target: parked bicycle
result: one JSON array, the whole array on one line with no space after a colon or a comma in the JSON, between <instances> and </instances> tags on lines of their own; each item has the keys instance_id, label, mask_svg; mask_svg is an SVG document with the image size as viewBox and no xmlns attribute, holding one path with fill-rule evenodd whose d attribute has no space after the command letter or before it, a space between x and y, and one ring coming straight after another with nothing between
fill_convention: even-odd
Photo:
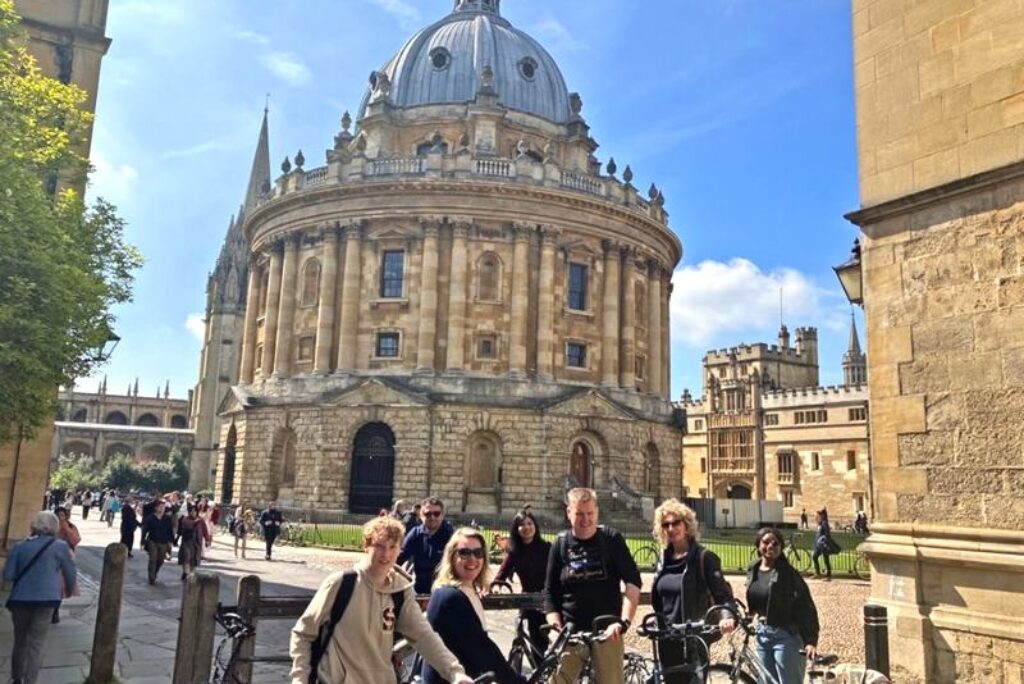
<instances>
[{"instance_id":1,"label":"parked bicycle","mask_svg":"<svg viewBox=\"0 0 1024 684\"><path fill-rule=\"evenodd\" d=\"M215 651L214 658L214 671L210 684L249 684L249 678L241 676L242 665L250 665L255 662L274 663L292 663L290 656L262 656L258 658L250 656L241 656L241 649L247 639L255 638L256 628L237 613L218 610L215 614L215 620L218 626L224 630L225 634Z\"/></svg>"},{"instance_id":2,"label":"parked bicycle","mask_svg":"<svg viewBox=\"0 0 1024 684\"><path fill-rule=\"evenodd\" d=\"M608 625L619 620L616 616L600 616L595 619L592 632L574 631L572 624L568 624L560 631L536 669L528 679L528 684L546 684L551 681L561 662L564 653L569 649L584 646L579 650L583 655L583 666L577 681L581 684L592 684L596 680L590 656L591 646L604 640L603 631ZM624 656L623 668L625 684L646 684L653 671L650 662L639 653L627 652Z\"/></svg>"},{"instance_id":3,"label":"parked bicycle","mask_svg":"<svg viewBox=\"0 0 1024 684\"><path fill-rule=\"evenodd\" d=\"M858 551L853 566L853 573L858 579L865 580L869 580L871 576L871 567L866 555L862 552Z\"/></svg>"},{"instance_id":4,"label":"parked bicycle","mask_svg":"<svg viewBox=\"0 0 1024 684\"><path fill-rule=\"evenodd\" d=\"M810 553L806 550L797 547L796 542L799 533L793 533L788 537L783 550L783 554L786 559L793 568L802 574L809 573L812 566L812 561ZM751 550L749 558L750 563L757 561L760 557L756 547Z\"/></svg>"},{"instance_id":5,"label":"parked bicycle","mask_svg":"<svg viewBox=\"0 0 1024 684\"><path fill-rule=\"evenodd\" d=\"M716 623L712 623L705 619L661 626L657 614L649 613L637 629L638 634L651 640L653 659L650 664L651 674L646 684L662 684L666 675L687 675L701 682L709 681L710 653L708 647L708 641L720 633ZM666 640L679 642L682 647L678 664L666 665L661 661L660 644Z\"/></svg>"},{"instance_id":6,"label":"parked bicycle","mask_svg":"<svg viewBox=\"0 0 1024 684\"><path fill-rule=\"evenodd\" d=\"M661 558L661 550L657 543L653 541L647 541L642 543L633 550L631 554L636 565L643 570L649 570L654 569Z\"/></svg>"}]
</instances>

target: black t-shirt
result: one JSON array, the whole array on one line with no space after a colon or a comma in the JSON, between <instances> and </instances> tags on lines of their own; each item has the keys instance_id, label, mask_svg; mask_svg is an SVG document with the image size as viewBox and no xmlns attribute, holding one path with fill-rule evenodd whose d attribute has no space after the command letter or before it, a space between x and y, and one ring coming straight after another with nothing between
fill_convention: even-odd
<instances>
[{"instance_id":1,"label":"black t-shirt","mask_svg":"<svg viewBox=\"0 0 1024 684\"><path fill-rule=\"evenodd\" d=\"M621 581L640 587L642 582L639 571L628 550L621 534L608 528L599 528L597 534L586 540L577 539L567 532L553 544L548 564L545 588L545 612L561 611L564 623L572 623L580 630L591 630L594 618L603 615L620 616L622 604Z\"/></svg>"},{"instance_id":2,"label":"black t-shirt","mask_svg":"<svg viewBox=\"0 0 1024 684\"><path fill-rule=\"evenodd\" d=\"M660 596L662 604L662 614L675 624L684 620L683 609L683 596L682 592L683 586L682 576L687 566L687 559L690 553L679 559L668 559L653 589Z\"/></svg>"},{"instance_id":3,"label":"black t-shirt","mask_svg":"<svg viewBox=\"0 0 1024 684\"><path fill-rule=\"evenodd\" d=\"M771 579L775 573L775 569L767 571L757 569L755 579L747 586L747 601L750 612L764 617L767 613Z\"/></svg>"}]
</instances>

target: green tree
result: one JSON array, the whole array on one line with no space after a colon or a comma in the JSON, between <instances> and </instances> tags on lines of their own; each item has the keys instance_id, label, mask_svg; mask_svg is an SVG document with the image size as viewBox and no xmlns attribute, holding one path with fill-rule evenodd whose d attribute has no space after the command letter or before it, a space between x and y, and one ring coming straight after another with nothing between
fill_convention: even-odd
<instances>
[{"instance_id":1,"label":"green tree","mask_svg":"<svg viewBox=\"0 0 1024 684\"><path fill-rule=\"evenodd\" d=\"M101 200L87 210L79 193L68 188L52 196L46 190L47 179L59 177L70 186L85 180L89 164L78 152L92 117L80 108L86 94L79 89L42 76L34 60L25 50L12 0L0 0L0 444L15 436L29 438L55 414L56 387L88 374L98 361L90 351L108 340L113 322L112 305L130 301L133 273L141 264L140 254L123 240L124 225L113 206Z\"/></svg>"},{"instance_id":2,"label":"green tree","mask_svg":"<svg viewBox=\"0 0 1024 684\"><path fill-rule=\"evenodd\" d=\"M59 464L50 477L50 488L71 491L78 489L92 489L100 487L102 482L100 475L96 471L92 459L87 455L76 455L69 457L63 457L59 460Z\"/></svg>"},{"instance_id":3,"label":"green tree","mask_svg":"<svg viewBox=\"0 0 1024 684\"><path fill-rule=\"evenodd\" d=\"M103 470L102 479L105 486L122 491L128 491L142 487L143 475L131 455L119 454L110 459Z\"/></svg>"}]
</instances>

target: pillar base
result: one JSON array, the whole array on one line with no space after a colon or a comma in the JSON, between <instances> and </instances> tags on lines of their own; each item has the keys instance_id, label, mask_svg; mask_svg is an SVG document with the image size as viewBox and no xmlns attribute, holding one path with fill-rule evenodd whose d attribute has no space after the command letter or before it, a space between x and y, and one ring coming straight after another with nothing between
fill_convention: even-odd
<instances>
[{"instance_id":1,"label":"pillar base","mask_svg":"<svg viewBox=\"0 0 1024 684\"><path fill-rule=\"evenodd\" d=\"M332 374L332 371L329 369L314 369L310 375L317 376L328 376Z\"/></svg>"}]
</instances>

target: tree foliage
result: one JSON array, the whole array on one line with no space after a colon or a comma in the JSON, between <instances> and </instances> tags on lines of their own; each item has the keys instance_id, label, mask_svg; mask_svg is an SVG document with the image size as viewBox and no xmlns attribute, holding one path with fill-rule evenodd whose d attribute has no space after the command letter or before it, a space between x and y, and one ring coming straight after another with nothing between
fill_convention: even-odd
<instances>
[{"instance_id":1,"label":"tree foliage","mask_svg":"<svg viewBox=\"0 0 1024 684\"><path fill-rule=\"evenodd\" d=\"M0 444L15 435L29 437L55 414L56 387L88 374L97 361L92 351L103 344L111 333L113 305L130 301L133 273L141 264L140 254L123 240L124 223L113 206L101 200L87 210L79 193L69 188L50 196L46 187L48 179L59 177L65 185L83 182L89 166L78 152L92 117L80 108L86 94L79 89L42 76L34 60L26 51L11 0L0 0Z\"/></svg>"},{"instance_id":2,"label":"tree foliage","mask_svg":"<svg viewBox=\"0 0 1024 684\"><path fill-rule=\"evenodd\" d=\"M185 458L180 451L174 450L167 461L153 461L137 463L131 455L119 454L111 458L102 469L98 468L93 459L87 455L73 455L61 457L50 479L50 488L68 491L102 487L115 489L119 491L140 491L154 493L185 490L188 483L189 471Z\"/></svg>"},{"instance_id":3,"label":"tree foliage","mask_svg":"<svg viewBox=\"0 0 1024 684\"><path fill-rule=\"evenodd\" d=\"M100 474L95 471L95 465L93 459L87 455L72 455L61 457L58 462L58 466L50 476L50 488L66 491L93 489L100 487L102 480Z\"/></svg>"}]
</instances>

